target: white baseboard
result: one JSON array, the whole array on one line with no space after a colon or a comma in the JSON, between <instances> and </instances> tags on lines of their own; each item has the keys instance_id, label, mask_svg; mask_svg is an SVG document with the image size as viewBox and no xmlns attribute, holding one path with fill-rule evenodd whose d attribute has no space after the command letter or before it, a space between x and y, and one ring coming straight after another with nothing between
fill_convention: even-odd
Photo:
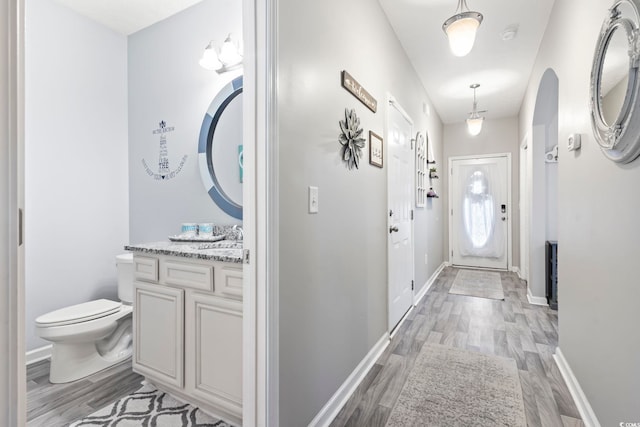
<instances>
[{"instance_id":1,"label":"white baseboard","mask_svg":"<svg viewBox=\"0 0 640 427\"><path fill-rule=\"evenodd\" d=\"M353 371L341 386L315 417L308 426L311 427L328 427L351 396L374 364L378 359L389 344L389 337L386 332Z\"/></svg>"},{"instance_id":2,"label":"white baseboard","mask_svg":"<svg viewBox=\"0 0 640 427\"><path fill-rule=\"evenodd\" d=\"M553 357L567 386L581 416L583 422L586 427L601 427L601 426L591 406L578 381L571 369L560 348L558 346Z\"/></svg>"},{"instance_id":3,"label":"white baseboard","mask_svg":"<svg viewBox=\"0 0 640 427\"><path fill-rule=\"evenodd\" d=\"M27 366L43 360L49 359L51 357L52 345L47 345L42 347L25 352L27 353L25 358Z\"/></svg>"},{"instance_id":4,"label":"white baseboard","mask_svg":"<svg viewBox=\"0 0 640 427\"><path fill-rule=\"evenodd\" d=\"M528 285L527 288L527 299L529 303L533 305L548 306L547 299L544 297L539 297L533 296L529 287Z\"/></svg>"},{"instance_id":5,"label":"white baseboard","mask_svg":"<svg viewBox=\"0 0 640 427\"><path fill-rule=\"evenodd\" d=\"M516 273L519 279L522 279L520 268L517 266L511 266L509 270L512 272Z\"/></svg>"},{"instance_id":6,"label":"white baseboard","mask_svg":"<svg viewBox=\"0 0 640 427\"><path fill-rule=\"evenodd\" d=\"M416 306L426 294L431 287L435 282L438 276L446 266L446 264L444 261L435 271L427 281L418 294L414 295L414 306Z\"/></svg>"}]
</instances>

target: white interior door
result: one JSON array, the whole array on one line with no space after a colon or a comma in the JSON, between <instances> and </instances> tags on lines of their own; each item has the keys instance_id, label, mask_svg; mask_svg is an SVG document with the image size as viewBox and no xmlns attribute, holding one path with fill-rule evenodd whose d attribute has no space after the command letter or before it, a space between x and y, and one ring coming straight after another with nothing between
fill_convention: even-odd
<instances>
[{"instance_id":1,"label":"white interior door","mask_svg":"<svg viewBox=\"0 0 640 427\"><path fill-rule=\"evenodd\" d=\"M388 159L388 204L389 208L388 251L388 267L389 281L388 285L389 319L389 331L393 330L412 305L413 297L412 283L413 277L413 244L412 215L413 153L411 137L412 133L412 121L395 102L390 102L388 110L387 153Z\"/></svg>"},{"instance_id":2,"label":"white interior door","mask_svg":"<svg viewBox=\"0 0 640 427\"><path fill-rule=\"evenodd\" d=\"M452 253L451 260L454 265L499 269L508 269L509 227L510 204L509 199L509 168L507 155L472 159L451 159L451 190L450 194L451 218L451 245Z\"/></svg>"}]
</instances>

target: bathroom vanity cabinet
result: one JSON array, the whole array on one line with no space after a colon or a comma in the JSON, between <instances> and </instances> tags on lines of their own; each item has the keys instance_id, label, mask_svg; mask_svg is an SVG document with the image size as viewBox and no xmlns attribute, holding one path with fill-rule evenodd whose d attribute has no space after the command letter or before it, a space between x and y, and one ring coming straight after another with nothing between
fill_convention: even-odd
<instances>
[{"instance_id":1,"label":"bathroom vanity cabinet","mask_svg":"<svg viewBox=\"0 0 640 427\"><path fill-rule=\"evenodd\" d=\"M213 259L198 259L145 252L134 254L134 291L133 330L134 346L133 369L144 376L157 387L204 410L238 425L242 424L242 267L239 257L236 262L220 261Z\"/></svg>"}]
</instances>

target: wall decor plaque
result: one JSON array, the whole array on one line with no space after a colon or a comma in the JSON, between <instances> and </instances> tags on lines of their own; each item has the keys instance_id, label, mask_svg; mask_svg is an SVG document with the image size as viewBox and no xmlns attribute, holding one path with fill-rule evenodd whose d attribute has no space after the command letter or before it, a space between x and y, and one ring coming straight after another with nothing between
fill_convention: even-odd
<instances>
[{"instance_id":1,"label":"wall decor plaque","mask_svg":"<svg viewBox=\"0 0 640 427\"><path fill-rule=\"evenodd\" d=\"M359 100L368 108L373 112L376 113L377 109L377 100L358 83L347 71L343 70L341 73L342 82L342 86L351 93Z\"/></svg>"}]
</instances>

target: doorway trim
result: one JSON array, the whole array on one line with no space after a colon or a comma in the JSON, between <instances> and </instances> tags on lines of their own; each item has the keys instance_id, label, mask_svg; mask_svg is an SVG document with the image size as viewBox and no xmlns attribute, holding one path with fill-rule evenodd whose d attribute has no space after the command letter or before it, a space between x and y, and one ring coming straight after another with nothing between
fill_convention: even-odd
<instances>
[{"instance_id":1,"label":"doorway trim","mask_svg":"<svg viewBox=\"0 0 640 427\"><path fill-rule=\"evenodd\" d=\"M393 337L403 323L414 308L415 293L415 283L412 290L412 294L411 303L406 312L395 326L390 324L390 282L390 261L389 257L390 253L389 241L387 236L387 324L389 336ZM412 127L410 137L413 133L414 121L402 107L393 95L387 92L387 109L385 110L384 131L385 138L389 139L387 137L389 130L390 108L395 108ZM415 246L414 221L412 217L410 235L411 233L411 278L415 282ZM387 195L387 209L385 214L389 213L389 167L385 168ZM412 215L415 215L415 208L414 204L415 196L415 185L411 179L411 207ZM414 140L412 137L411 142L411 148L413 160L412 163L412 172L409 176L414 177L415 159L415 153ZM385 157L388 158L389 142L387 140Z\"/></svg>"},{"instance_id":2,"label":"doorway trim","mask_svg":"<svg viewBox=\"0 0 640 427\"><path fill-rule=\"evenodd\" d=\"M244 265L244 305L245 317L243 327L243 425L266 427L279 425L279 324L278 319L279 281L278 210L279 202L278 187L277 50L277 0L243 0L243 36L245 47L244 70L244 105L243 116L245 140L244 162L252 167L244 169L246 174L243 201L245 207L243 224L249 239L245 240L245 247L248 251L249 263Z\"/></svg>"},{"instance_id":3,"label":"doorway trim","mask_svg":"<svg viewBox=\"0 0 640 427\"><path fill-rule=\"evenodd\" d=\"M531 192L531 182L529 162L529 156L531 155L529 134L526 134L523 139L520 145L519 160L519 193L520 231L520 265L519 272L520 278L524 280L529 283L529 224L531 212L530 206L531 202L530 198Z\"/></svg>"},{"instance_id":4,"label":"doorway trim","mask_svg":"<svg viewBox=\"0 0 640 427\"><path fill-rule=\"evenodd\" d=\"M512 224L512 217L514 214L514 209L512 201L512 157L511 153L497 153L493 154L472 155L462 156L455 156L449 157L448 162L449 187L448 190L448 234L449 250L447 256L449 265L452 265L453 231L453 225L451 220L452 212L453 189L451 184L452 180L452 175L453 161L458 160L477 160L500 157L506 157L507 161L507 205L509 209L507 217L507 267L505 271L510 271L513 265L512 260L512 241L513 237ZM479 269L484 269L480 267L473 267Z\"/></svg>"},{"instance_id":5,"label":"doorway trim","mask_svg":"<svg viewBox=\"0 0 640 427\"><path fill-rule=\"evenodd\" d=\"M24 0L10 0L0 5L0 15L4 24L0 33L0 40L2 41L0 67L0 93L3 93L0 109L2 113L0 117L1 129L0 146L2 169L0 176L0 197L5 207L0 211L2 243L0 250L0 269L2 276L0 283L2 318L0 333L0 341L6 350L6 355L0 364L0 419L3 425L19 426L26 425L26 374L24 332L24 246L20 241L22 222L20 218L24 212L24 38Z\"/></svg>"}]
</instances>

